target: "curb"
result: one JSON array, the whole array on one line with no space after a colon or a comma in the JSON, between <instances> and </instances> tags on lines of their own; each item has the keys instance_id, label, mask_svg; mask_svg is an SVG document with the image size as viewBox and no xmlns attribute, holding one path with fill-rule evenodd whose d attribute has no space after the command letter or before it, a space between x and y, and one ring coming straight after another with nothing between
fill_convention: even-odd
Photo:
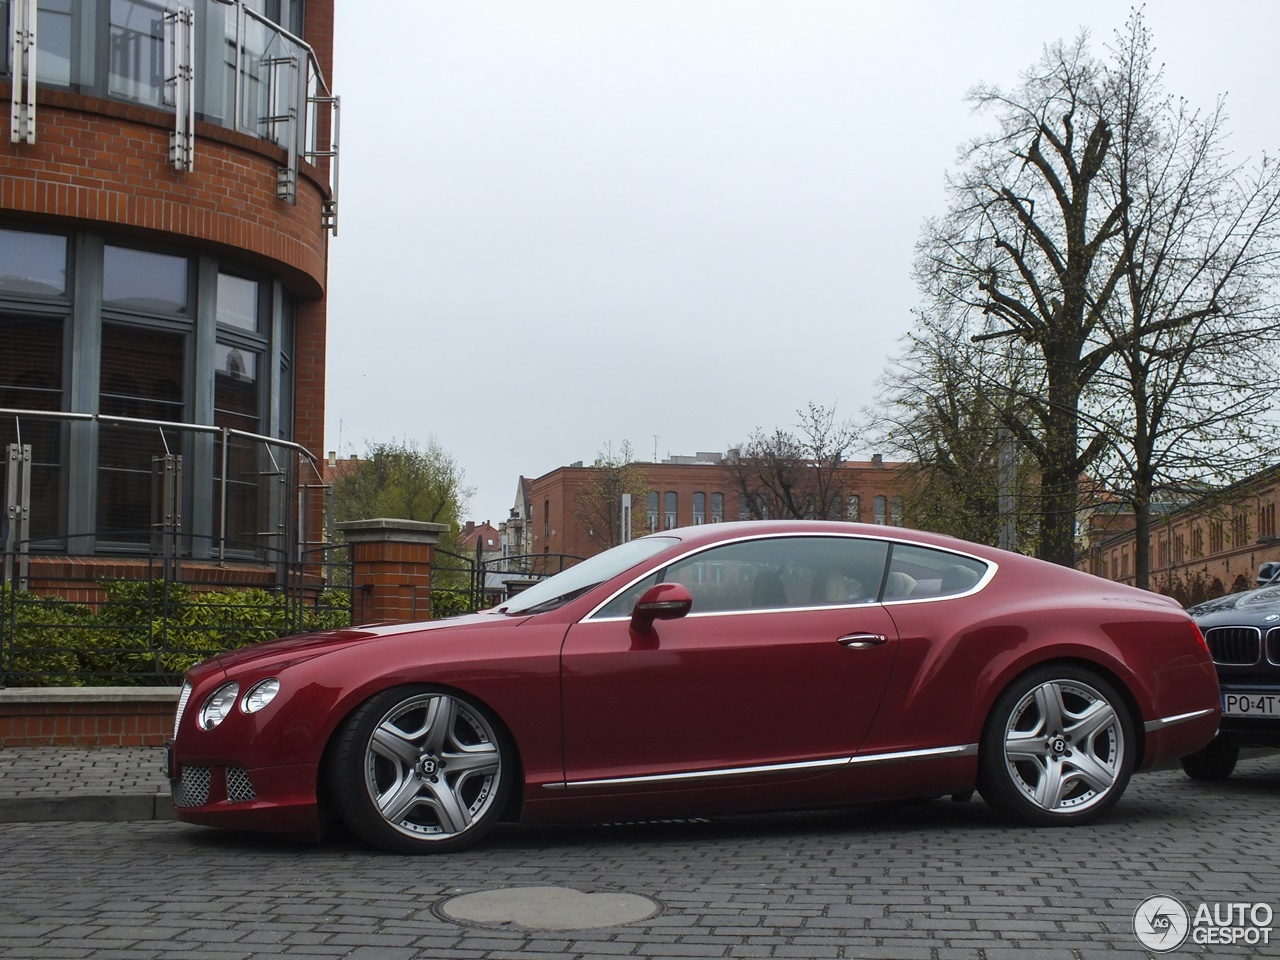
<instances>
[{"instance_id":1,"label":"curb","mask_svg":"<svg viewBox=\"0 0 1280 960\"><path fill-rule=\"evenodd\" d=\"M116 822L172 820L171 798L166 792L152 795L88 795L56 798L50 797L0 798L0 823L77 822Z\"/></svg>"}]
</instances>

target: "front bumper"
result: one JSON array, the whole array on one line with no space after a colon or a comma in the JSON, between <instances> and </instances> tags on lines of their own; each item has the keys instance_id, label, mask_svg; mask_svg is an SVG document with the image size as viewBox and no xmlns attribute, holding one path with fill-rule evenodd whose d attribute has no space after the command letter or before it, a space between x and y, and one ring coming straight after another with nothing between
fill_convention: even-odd
<instances>
[{"instance_id":1,"label":"front bumper","mask_svg":"<svg viewBox=\"0 0 1280 960\"><path fill-rule=\"evenodd\" d=\"M319 829L320 821L316 789L318 769L314 763L250 768L231 762L175 762L171 746L166 759L174 816L181 821L213 827L284 832L313 833Z\"/></svg>"}]
</instances>

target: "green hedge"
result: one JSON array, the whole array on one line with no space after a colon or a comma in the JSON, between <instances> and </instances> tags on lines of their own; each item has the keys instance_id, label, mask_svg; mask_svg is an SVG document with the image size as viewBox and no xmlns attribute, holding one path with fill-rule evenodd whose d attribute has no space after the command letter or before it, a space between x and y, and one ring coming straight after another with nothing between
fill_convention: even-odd
<instances>
[{"instance_id":1,"label":"green hedge","mask_svg":"<svg viewBox=\"0 0 1280 960\"><path fill-rule=\"evenodd\" d=\"M290 611L282 595L259 589L236 589L214 592L196 592L183 585L158 581L101 581L104 600L93 609L84 605L0 588L0 676L6 684L28 686L142 685L175 682L188 667L221 652L285 635L350 626L350 594L327 590L314 605Z\"/></svg>"}]
</instances>

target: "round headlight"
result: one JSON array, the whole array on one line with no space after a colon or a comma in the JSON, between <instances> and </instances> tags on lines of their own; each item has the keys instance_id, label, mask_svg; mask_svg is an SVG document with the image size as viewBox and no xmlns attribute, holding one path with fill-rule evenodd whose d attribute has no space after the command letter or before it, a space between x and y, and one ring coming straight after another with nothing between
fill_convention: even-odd
<instances>
[{"instance_id":1,"label":"round headlight","mask_svg":"<svg viewBox=\"0 0 1280 960\"><path fill-rule=\"evenodd\" d=\"M201 727L206 730L212 730L229 714L235 703L239 692L239 683L231 682L217 689L205 702L200 712L199 719Z\"/></svg>"},{"instance_id":2,"label":"round headlight","mask_svg":"<svg viewBox=\"0 0 1280 960\"><path fill-rule=\"evenodd\" d=\"M251 714L263 709L276 697L280 689L280 683L278 679L272 678L260 682L252 687L242 700L241 706L244 712Z\"/></svg>"}]
</instances>

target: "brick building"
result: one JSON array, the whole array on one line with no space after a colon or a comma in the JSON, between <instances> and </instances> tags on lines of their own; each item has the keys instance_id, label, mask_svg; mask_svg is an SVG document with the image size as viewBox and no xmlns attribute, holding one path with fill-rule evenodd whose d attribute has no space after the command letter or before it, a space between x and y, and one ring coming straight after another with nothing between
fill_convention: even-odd
<instances>
[{"instance_id":1,"label":"brick building","mask_svg":"<svg viewBox=\"0 0 1280 960\"><path fill-rule=\"evenodd\" d=\"M739 497L732 474L719 453L699 453L695 456L673 457L659 463L638 463L634 466L645 475L648 491L642 500L633 501L633 528L643 532L747 518L751 515ZM610 537L587 527L578 501L597 468L578 464L556 469L536 479L521 479L517 508L526 503L525 511L513 510L513 518L519 521L521 552L536 555L566 555L588 557L604 550ZM901 525L903 494L906 487L905 464L884 461L878 456L869 461L849 461L843 468L846 497L845 520ZM506 524L502 529L510 542L515 541Z\"/></svg>"},{"instance_id":2,"label":"brick building","mask_svg":"<svg viewBox=\"0 0 1280 960\"><path fill-rule=\"evenodd\" d=\"M0 95L10 104L10 136L0 140L0 453L4 453L6 568L19 557L24 570L71 554L102 570L160 552L179 559L259 564L293 556L319 536L319 452L323 443L328 241L336 226L336 99L330 95L334 0L79 0L72 4L12 0L1 5Z\"/></svg>"},{"instance_id":3,"label":"brick building","mask_svg":"<svg viewBox=\"0 0 1280 960\"><path fill-rule=\"evenodd\" d=\"M1280 540L1277 536L1276 513L1280 495L1280 465L1261 472L1227 488L1193 497L1182 494L1172 501L1153 505L1149 547L1150 588L1190 600L1234 592L1253 586L1258 567L1265 562L1280 560ZM1133 583L1136 535L1129 515L1118 508L1106 515L1108 522L1095 522L1087 527L1087 539L1077 559L1077 568L1114 581Z\"/></svg>"}]
</instances>

